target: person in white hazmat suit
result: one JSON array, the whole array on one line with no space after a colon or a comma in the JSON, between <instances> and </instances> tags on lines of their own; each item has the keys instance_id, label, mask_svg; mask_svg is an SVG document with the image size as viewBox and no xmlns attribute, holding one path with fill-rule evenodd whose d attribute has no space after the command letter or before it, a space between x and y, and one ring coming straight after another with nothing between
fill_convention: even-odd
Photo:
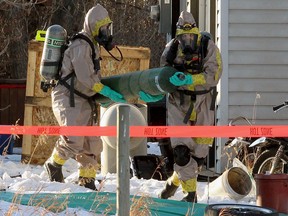
<instances>
[{"instance_id":1,"label":"person in white hazmat suit","mask_svg":"<svg viewBox=\"0 0 288 216\"><path fill-rule=\"evenodd\" d=\"M192 14L186 11L182 11L176 25L176 37L167 44L162 54L160 61L160 66L171 66L175 68L179 71L169 79L171 83L178 87L177 91L168 95L166 106L168 114L168 125L173 126L175 125L180 126L201 126L205 125L209 126L214 125L215 106L215 102L217 94L216 87L221 76L222 72L222 64L221 55L218 48L213 41L209 33L200 33L198 29L194 18ZM159 196L160 198L167 199L175 194L175 193L180 184L185 195L182 201L193 202L197 202L197 196L196 192L198 172L203 164L209 150L209 145L213 144L213 137L186 138L172 137L170 145L173 149L171 153L174 160L174 164L172 174L166 182L165 187ZM157 98L146 93L142 98L145 102L156 101Z\"/></svg>"},{"instance_id":2,"label":"person in white hazmat suit","mask_svg":"<svg viewBox=\"0 0 288 216\"><path fill-rule=\"evenodd\" d=\"M186 11L182 11L177 22L176 38L169 43L164 50L161 59L161 65L171 65L180 71L170 78L170 82L176 86L179 86L178 91L169 95L167 103L168 117L168 124L182 126L205 125L209 126L214 125L215 103L217 93L216 86L222 74L222 62L219 50L211 38L205 42L205 34L200 34L193 15ZM185 138L172 137L171 144L173 149L174 161L174 173L167 181L164 190L160 193L160 198L166 199L173 196L180 184L186 195L181 201L197 202L197 196L196 192L197 186L197 178L199 170L208 154L209 146L213 144L213 137ZM174 47L176 49L173 54Z\"/></svg>"},{"instance_id":3,"label":"person in white hazmat suit","mask_svg":"<svg viewBox=\"0 0 288 216\"><path fill-rule=\"evenodd\" d=\"M61 79L65 79L68 84L74 88L71 97L71 89L59 82L52 90L51 96L52 98L52 106L53 112L60 126L89 126L94 124L93 118L95 114L95 101L88 99L97 93L103 95L115 102L126 102L122 95L101 83L101 79L99 59L100 57L99 46L101 45L109 50L113 49L110 27L112 23L106 9L102 5L98 4L88 11L85 17L83 28L80 34L84 35L90 39L93 43L95 51L95 59L91 58L93 50L87 41L80 39L75 39L68 47L64 54L61 70ZM51 156L45 163L44 167L48 174L51 181L64 182L64 178L62 172L62 167L69 158L75 159L79 165L79 177L78 184L85 187L93 190L97 190L95 186L95 180L97 167L97 162L102 150L102 142L100 137L86 136L60 136L56 143ZM71 106L71 100L73 100L73 106Z\"/></svg>"}]
</instances>

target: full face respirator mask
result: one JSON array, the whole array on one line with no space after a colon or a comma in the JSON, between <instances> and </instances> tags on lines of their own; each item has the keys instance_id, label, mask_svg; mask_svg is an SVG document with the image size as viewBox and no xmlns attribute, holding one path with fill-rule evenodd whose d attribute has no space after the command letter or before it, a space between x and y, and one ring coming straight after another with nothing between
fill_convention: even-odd
<instances>
[{"instance_id":1,"label":"full face respirator mask","mask_svg":"<svg viewBox=\"0 0 288 216\"><path fill-rule=\"evenodd\" d=\"M111 24L103 26L99 29L99 35L95 37L95 39L98 43L100 45L104 47L107 51L111 51L115 46L113 42L113 37L111 32L112 32L111 28Z\"/></svg>"},{"instance_id":2,"label":"full face respirator mask","mask_svg":"<svg viewBox=\"0 0 288 216\"><path fill-rule=\"evenodd\" d=\"M196 51L197 47L198 34L196 34L189 32L192 28L192 25L188 24L183 25L185 26L181 26L181 30L183 30L183 32L187 31L187 33L178 34L177 39L181 47L182 51L185 56L185 60L191 60L193 55Z\"/></svg>"},{"instance_id":3,"label":"full face respirator mask","mask_svg":"<svg viewBox=\"0 0 288 216\"><path fill-rule=\"evenodd\" d=\"M192 55L196 52L197 47L197 43L198 35L190 33L188 34L184 34L177 36L179 43L181 47L186 60L190 60L192 59Z\"/></svg>"}]
</instances>

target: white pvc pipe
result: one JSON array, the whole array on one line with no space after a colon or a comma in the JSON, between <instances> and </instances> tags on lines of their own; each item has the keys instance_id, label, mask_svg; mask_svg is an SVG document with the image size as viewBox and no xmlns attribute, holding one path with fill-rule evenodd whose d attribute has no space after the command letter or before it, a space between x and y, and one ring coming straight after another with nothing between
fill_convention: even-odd
<instances>
[{"instance_id":1,"label":"white pvc pipe","mask_svg":"<svg viewBox=\"0 0 288 216\"><path fill-rule=\"evenodd\" d=\"M117 103L106 108L101 107L100 112L101 117L100 118L100 126L117 126L117 107L124 105L128 105L130 108L129 115L130 125L147 126L147 106L142 104L134 104L136 105L129 104L125 104ZM101 138L103 142L103 150L101 154L101 175L105 175L108 173L117 173L117 137L112 137L102 136ZM133 157L137 155L147 155L147 137L139 138L134 137L130 139L130 156Z\"/></svg>"},{"instance_id":2,"label":"white pvc pipe","mask_svg":"<svg viewBox=\"0 0 288 216\"><path fill-rule=\"evenodd\" d=\"M180 0L179 4L180 12L183 11L187 11L187 0Z\"/></svg>"},{"instance_id":3,"label":"white pvc pipe","mask_svg":"<svg viewBox=\"0 0 288 216\"><path fill-rule=\"evenodd\" d=\"M127 105L120 105L117 109L117 205L116 203L117 211L117 216L126 216L130 215L130 176L129 155L130 140L129 125L130 127L129 115L130 107Z\"/></svg>"},{"instance_id":4,"label":"white pvc pipe","mask_svg":"<svg viewBox=\"0 0 288 216\"><path fill-rule=\"evenodd\" d=\"M199 21L198 26L200 31L206 31L210 32L210 24L211 4L210 0L199 0Z\"/></svg>"}]
</instances>

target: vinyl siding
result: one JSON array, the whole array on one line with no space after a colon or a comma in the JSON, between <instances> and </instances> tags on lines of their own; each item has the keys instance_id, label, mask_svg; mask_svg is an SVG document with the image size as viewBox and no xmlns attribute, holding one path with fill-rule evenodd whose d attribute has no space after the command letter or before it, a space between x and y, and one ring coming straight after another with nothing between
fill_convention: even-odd
<instances>
[{"instance_id":1,"label":"vinyl siding","mask_svg":"<svg viewBox=\"0 0 288 216\"><path fill-rule=\"evenodd\" d=\"M222 2L228 3L228 72L228 102L228 117L227 122L232 119L240 115L245 116L250 119L255 117L255 123L260 124L288 124L288 110L283 110L276 114L272 111L272 107L281 103L288 98L288 91L287 87L288 81L288 1L280 0L240 0L230 0ZM256 95L259 97L255 106ZM258 112L253 115L253 110Z\"/></svg>"},{"instance_id":2,"label":"vinyl siding","mask_svg":"<svg viewBox=\"0 0 288 216\"><path fill-rule=\"evenodd\" d=\"M277 105L288 99L288 0L217 0L216 26L217 44L221 51L223 63L223 73L218 88L219 90L217 116L217 125L228 125L229 121L239 116L243 116L249 119L253 124L262 125L288 125L288 109L275 113L272 110L273 106ZM227 158L223 157L225 153L223 149L227 138L216 138L216 155L215 166L217 172L223 172L227 166ZM236 122L240 124L245 124L245 122Z\"/></svg>"}]
</instances>

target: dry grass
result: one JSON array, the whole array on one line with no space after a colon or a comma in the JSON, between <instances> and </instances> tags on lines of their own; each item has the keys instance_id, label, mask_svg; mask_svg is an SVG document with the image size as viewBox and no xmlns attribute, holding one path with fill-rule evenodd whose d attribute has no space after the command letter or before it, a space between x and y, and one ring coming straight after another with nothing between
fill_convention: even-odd
<instances>
[{"instance_id":1,"label":"dry grass","mask_svg":"<svg viewBox=\"0 0 288 216\"><path fill-rule=\"evenodd\" d=\"M25 204L25 201L23 198L24 194L20 193L16 193L12 199L11 203L8 210L4 213L0 208L0 213L3 213L3 215L7 216L18 215L27 215L27 212L20 207L20 205L24 205L29 206L27 207L34 207L33 208L32 212L30 208L29 212L33 215L43 215L43 216L48 214L51 215L56 215L61 212L61 215L71 215L71 209L69 212L68 207L70 196L61 196L61 194L55 195L56 194L47 195L42 197L38 197L39 193L36 193L32 195L27 204ZM97 208L100 205L108 201L103 198L102 203L98 201L98 206L97 205L92 204L89 212L96 212ZM107 212L111 212L112 208L107 208ZM73 215L78 215L75 210ZM81 207L80 204L79 202L79 207ZM24 204L20 204L23 202Z\"/></svg>"},{"instance_id":2,"label":"dry grass","mask_svg":"<svg viewBox=\"0 0 288 216\"><path fill-rule=\"evenodd\" d=\"M152 215L151 210L152 205L155 209L155 206L157 206L157 203L150 197L146 194L140 194L140 196L134 196L131 201L132 201L132 203L130 207L130 216L150 216ZM192 203L192 208L188 208L187 212L186 212L185 216L191 216L195 215L195 203ZM161 205L163 204L159 204L159 207L166 208ZM158 215L160 216L160 214Z\"/></svg>"},{"instance_id":3,"label":"dry grass","mask_svg":"<svg viewBox=\"0 0 288 216\"><path fill-rule=\"evenodd\" d=\"M30 206L29 212L33 215L56 215L60 213L63 215L71 215L72 211L74 213L72 215L79 215L76 210L68 210L69 206L69 199L73 200L72 199L76 197L83 202L84 202L84 197L77 197L79 195L64 196L60 194L56 195L55 194L47 195L41 197L40 191L35 193L30 197L29 201L25 204L24 194L19 192L15 194L12 200L8 210L4 213L2 208L0 208L0 215L2 212L4 216L21 215L28 215L19 204ZM135 196L131 199L130 212L130 216L148 216L155 215L154 212L152 213L151 209L158 205L152 198L145 194L140 195L142 196ZM107 196L98 196L96 195L91 203L91 206L89 211L91 214L100 215L96 213L101 209L102 211L101 215L115 215L111 212L115 212L116 205L113 204L109 205L109 200L111 203L111 197ZM186 216L193 216L195 213L194 209L195 205L193 202L191 209L190 207L185 215ZM160 202L158 206L163 208L163 206ZM105 210L103 210L103 204L106 205ZM81 203L79 201L79 206L75 208L81 207ZM90 197L90 193L86 195Z\"/></svg>"},{"instance_id":4,"label":"dry grass","mask_svg":"<svg viewBox=\"0 0 288 216\"><path fill-rule=\"evenodd\" d=\"M222 208L219 213L219 216L233 216L234 215L233 212L231 212L230 208Z\"/></svg>"},{"instance_id":5,"label":"dry grass","mask_svg":"<svg viewBox=\"0 0 288 216\"><path fill-rule=\"evenodd\" d=\"M152 215L149 209L151 208L149 206L155 202L152 199L146 195L144 195L140 197L133 197L132 199L132 203L130 207L130 216L136 216L134 215L141 216L148 216Z\"/></svg>"},{"instance_id":6,"label":"dry grass","mask_svg":"<svg viewBox=\"0 0 288 216\"><path fill-rule=\"evenodd\" d=\"M254 152L249 152L249 147L247 144L243 143L240 143L232 147L228 145L224 147L222 156L220 157L225 158L227 158L226 169L229 169L235 157L239 159L246 167L249 172L251 173L254 165L256 154L255 149Z\"/></svg>"}]
</instances>

